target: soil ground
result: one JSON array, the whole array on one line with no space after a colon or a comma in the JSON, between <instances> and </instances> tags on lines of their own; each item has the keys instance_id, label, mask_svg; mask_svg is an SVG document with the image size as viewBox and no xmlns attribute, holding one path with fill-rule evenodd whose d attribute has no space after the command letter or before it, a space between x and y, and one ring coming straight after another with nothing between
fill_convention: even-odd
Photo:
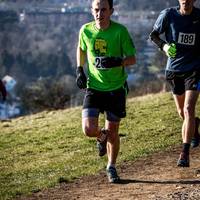
<instances>
[{"instance_id":1,"label":"soil ground","mask_svg":"<svg viewBox=\"0 0 200 200\"><path fill-rule=\"evenodd\" d=\"M46 189L37 193L35 193L29 196L17 198L20 200L93 200L173 200L200 200L200 147L191 150L190 163L190 168L180 168L176 166L177 159L180 153L181 147L177 147L164 152L159 152L144 158L139 159L133 162L124 162L121 166L117 166L119 176L121 177L121 182L118 184L108 184L106 175L104 171L99 172L99 174L80 178L71 183L62 183L54 188Z\"/></svg>"}]
</instances>

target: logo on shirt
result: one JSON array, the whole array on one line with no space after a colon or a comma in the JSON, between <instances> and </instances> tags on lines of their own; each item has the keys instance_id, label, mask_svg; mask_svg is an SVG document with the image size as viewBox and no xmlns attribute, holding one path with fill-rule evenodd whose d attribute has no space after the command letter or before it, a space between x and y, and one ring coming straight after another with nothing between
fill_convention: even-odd
<instances>
[{"instance_id":1,"label":"logo on shirt","mask_svg":"<svg viewBox=\"0 0 200 200\"><path fill-rule=\"evenodd\" d=\"M101 39L96 39L94 43L94 50L96 55L100 56L104 56L106 54L107 50L107 42L105 40Z\"/></svg>"},{"instance_id":2,"label":"logo on shirt","mask_svg":"<svg viewBox=\"0 0 200 200\"><path fill-rule=\"evenodd\" d=\"M190 45L194 45L195 43L195 39L196 35L193 33L184 33L180 32L178 38L178 42L179 44Z\"/></svg>"}]
</instances>

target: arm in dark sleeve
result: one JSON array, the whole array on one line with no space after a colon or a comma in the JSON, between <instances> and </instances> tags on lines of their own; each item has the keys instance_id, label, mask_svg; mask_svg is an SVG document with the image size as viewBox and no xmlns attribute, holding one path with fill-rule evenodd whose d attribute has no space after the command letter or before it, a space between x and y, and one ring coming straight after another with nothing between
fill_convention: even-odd
<instances>
[{"instance_id":1,"label":"arm in dark sleeve","mask_svg":"<svg viewBox=\"0 0 200 200\"><path fill-rule=\"evenodd\" d=\"M0 79L0 91L2 94L3 100L6 100L7 92L5 87L2 81Z\"/></svg>"},{"instance_id":2,"label":"arm in dark sleeve","mask_svg":"<svg viewBox=\"0 0 200 200\"><path fill-rule=\"evenodd\" d=\"M155 30L154 30L150 33L149 38L161 51L163 48L164 44L166 44L166 42L159 37L159 33Z\"/></svg>"}]
</instances>

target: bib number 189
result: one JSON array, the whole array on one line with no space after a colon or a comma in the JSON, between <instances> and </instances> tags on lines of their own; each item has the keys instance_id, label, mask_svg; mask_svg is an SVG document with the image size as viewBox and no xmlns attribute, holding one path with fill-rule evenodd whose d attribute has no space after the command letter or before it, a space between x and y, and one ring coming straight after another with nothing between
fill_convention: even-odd
<instances>
[{"instance_id":1,"label":"bib number 189","mask_svg":"<svg viewBox=\"0 0 200 200\"><path fill-rule=\"evenodd\" d=\"M180 44L189 45L194 45L195 43L195 34L183 33L179 33L178 43Z\"/></svg>"}]
</instances>

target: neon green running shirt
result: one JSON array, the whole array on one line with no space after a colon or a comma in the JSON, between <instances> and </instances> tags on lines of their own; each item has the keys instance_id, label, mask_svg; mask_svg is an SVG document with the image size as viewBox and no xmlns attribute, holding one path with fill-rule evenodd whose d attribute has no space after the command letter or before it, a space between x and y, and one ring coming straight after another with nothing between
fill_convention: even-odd
<instances>
[{"instance_id":1,"label":"neon green running shirt","mask_svg":"<svg viewBox=\"0 0 200 200\"><path fill-rule=\"evenodd\" d=\"M106 57L106 56L110 57L112 56L117 57L121 57L121 58L129 56L134 56L136 51L134 44L126 28L122 25L118 23L112 21L108 29L104 30L100 30L96 28L94 21L81 26L83 27L80 29L79 38L79 46L83 51L87 52L88 68L88 76L87 87L101 91L111 91L119 88L123 86L127 78L127 74L122 66L106 69L96 69L97 60L99 60L95 58L102 57Z\"/></svg>"}]
</instances>

